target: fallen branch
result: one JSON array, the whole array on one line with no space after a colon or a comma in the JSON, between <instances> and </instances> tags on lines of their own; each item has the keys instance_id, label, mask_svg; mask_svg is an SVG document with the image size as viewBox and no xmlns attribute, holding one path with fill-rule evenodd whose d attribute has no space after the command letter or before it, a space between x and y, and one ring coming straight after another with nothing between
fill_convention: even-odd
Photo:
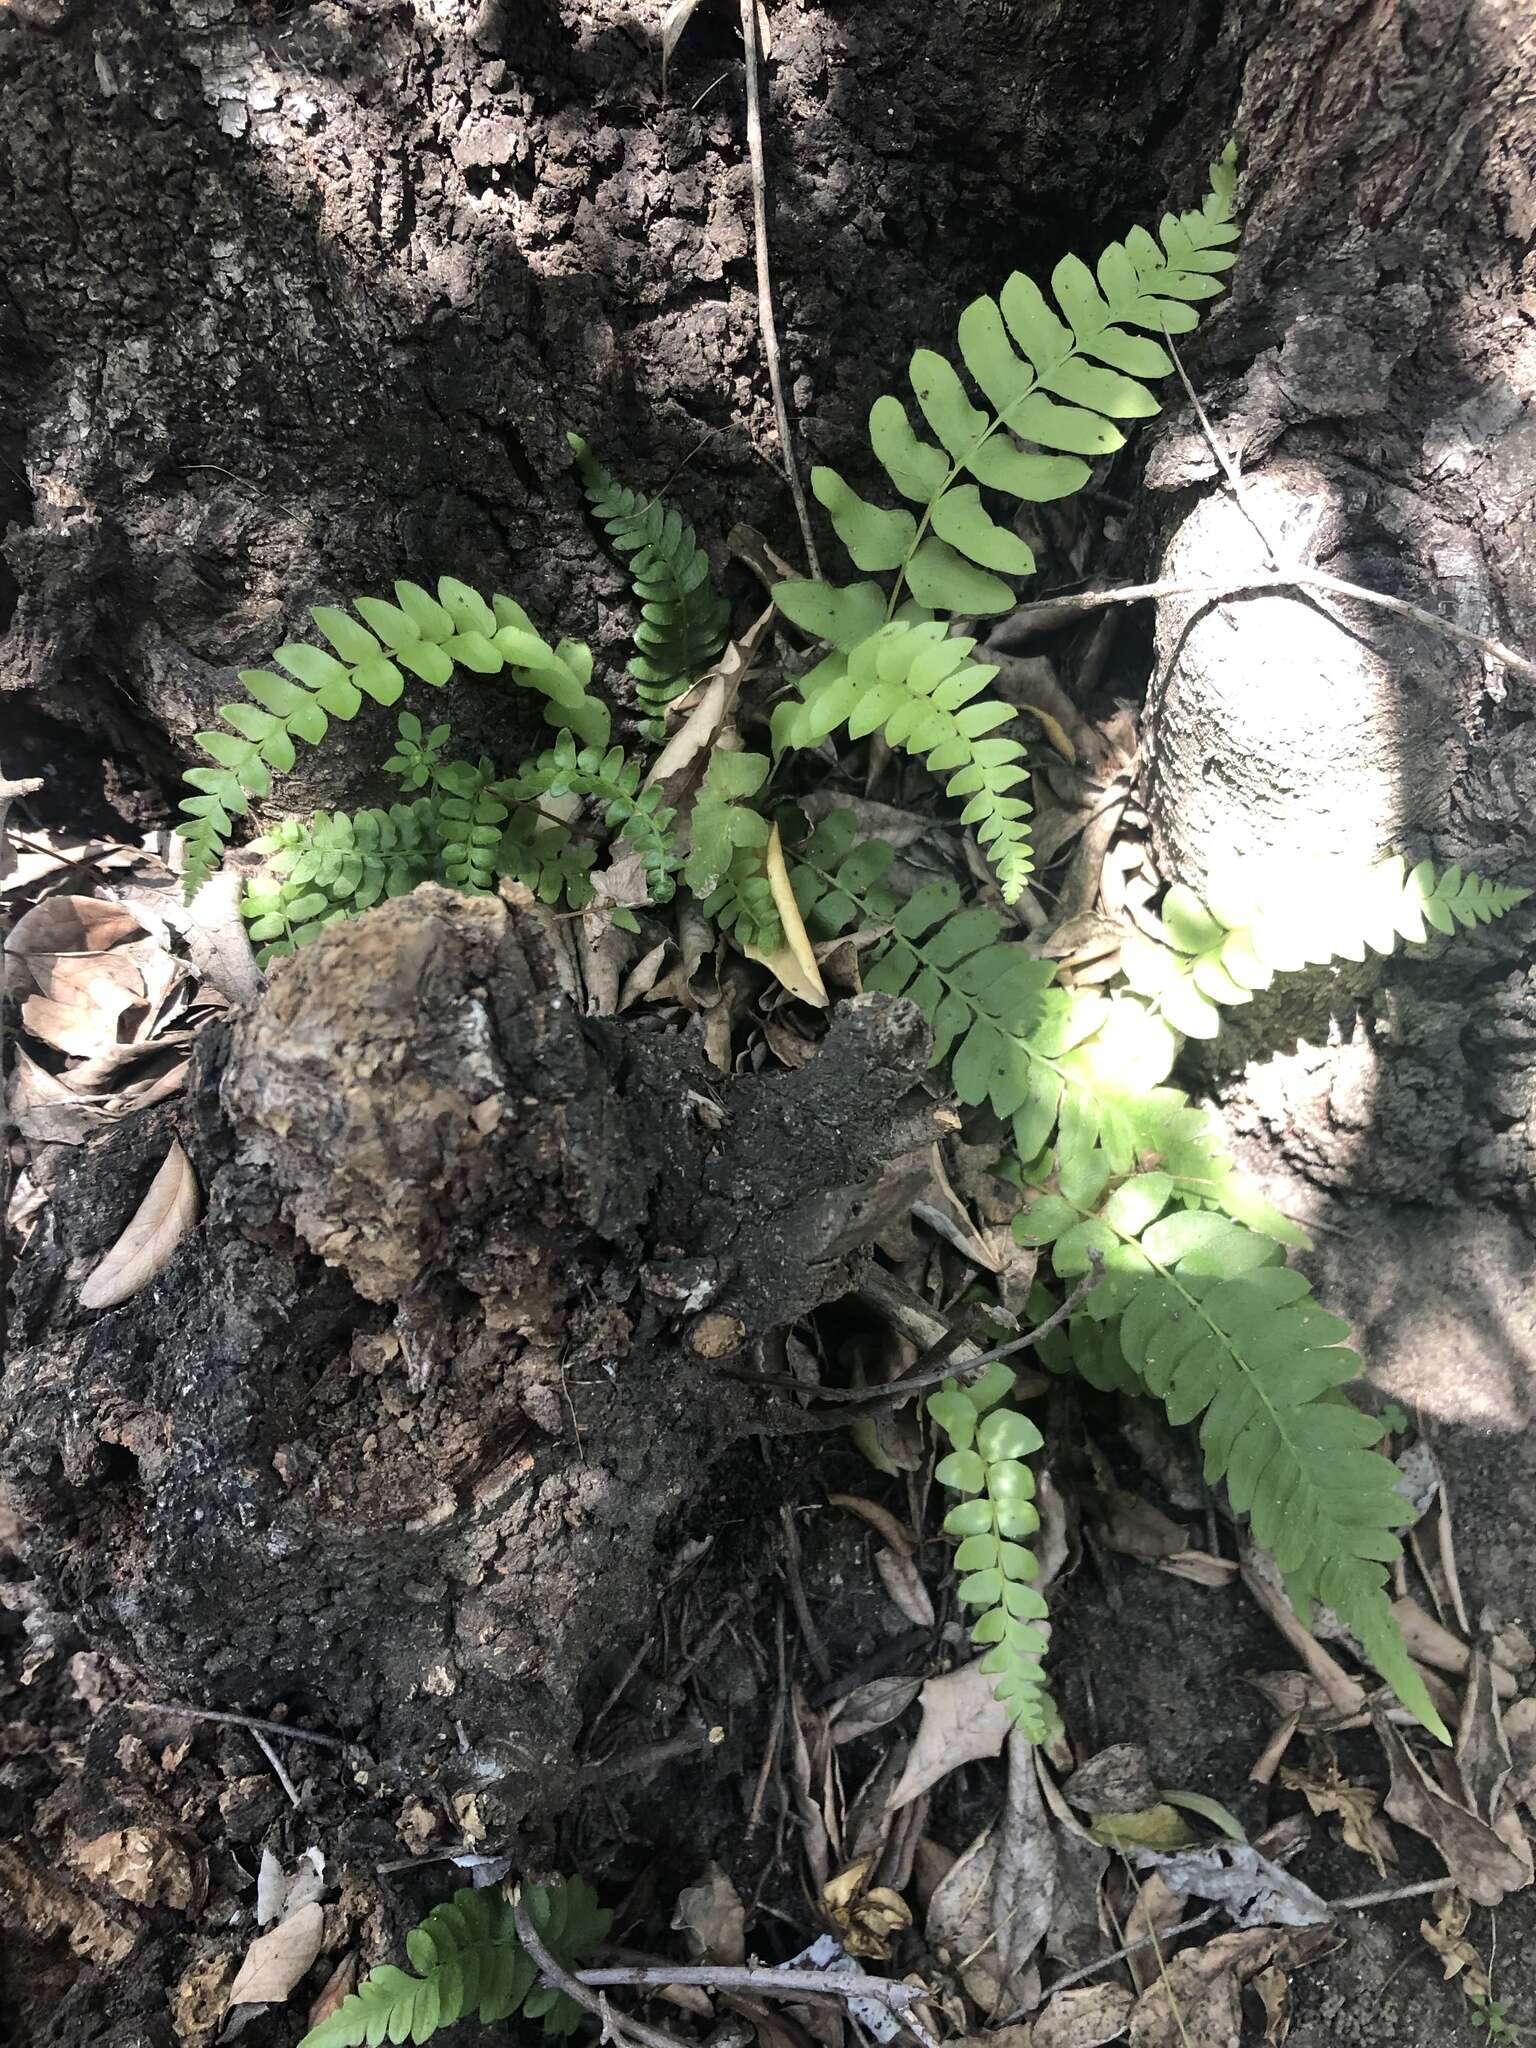
<instances>
[{"instance_id":1,"label":"fallen branch","mask_svg":"<svg viewBox=\"0 0 1536 2048\"><path fill-rule=\"evenodd\" d=\"M644 2044L644 2048L686 2048L677 2036L626 2016L615 2016L607 2001L559 1964L542 1941L520 1895L514 1901L514 1925L519 1942L536 1965L543 1983L569 1997L573 2002L599 2019L603 2041L632 2039Z\"/></svg>"},{"instance_id":2,"label":"fallen branch","mask_svg":"<svg viewBox=\"0 0 1536 2048\"><path fill-rule=\"evenodd\" d=\"M932 1993L925 1987L869 1976L790 1967L756 1966L678 1966L663 1964L586 1969L578 1973L578 1981L585 1986L665 1987L676 1985L786 1997L818 1996L843 2000L865 1999L883 2006L927 2048L937 2048L931 2036L914 2014L913 2007L932 1998Z\"/></svg>"}]
</instances>

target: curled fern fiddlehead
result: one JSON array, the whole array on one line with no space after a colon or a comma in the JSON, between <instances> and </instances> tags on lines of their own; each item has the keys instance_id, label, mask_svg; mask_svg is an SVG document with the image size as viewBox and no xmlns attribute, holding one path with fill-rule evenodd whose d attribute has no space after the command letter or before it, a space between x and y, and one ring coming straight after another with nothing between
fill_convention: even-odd
<instances>
[{"instance_id":1,"label":"curled fern fiddlehead","mask_svg":"<svg viewBox=\"0 0 1536 2048\"><path fill-rule=\"evenodd\" d=\"M415 1976L393 1965L377 1966L330 2017L305 2034L299 2048L380 2048L384 2042L422 2044L464 2016L495 2024L517 2013L542 2022L546 2034L568 2037L581 2021L581 2010L565 1994L538 1984L536 1967L516 1936L513 1901L498 1891L465 1888L432 1910L407 1939L407 1951ZM612 1918L583 1879L577 1878L547 1887L524 1885L520 1895L534 1926L553 1956L567 1969L580 1967L608 1934Z\"/></svg>"},{"instance_id":2,"label":"curled fern fiddlehead","mask_svg":"<svg viewBox=\"0 0 1536 2048\"><path fill-rule=\"evenodd\" d=\"M661 737L667 705L713 662L725 644L730 608L711 585L708 558L698 546L694 530L676 511L615 483L579 435L566 436L576 458L584 493L617 552L630 558L630 572L643 617L634 635L638 652L627 666L642 705L651 716L643 729L650 738Z\"/></svg>"},{"instance_id":3,"label":"curled fern fiddlehead","mask_svg":"<svg viewBox=\"0 0 1536 2048\"><path fill-rule=\"evenodd\" d=\"M972 1629L972 1640L985 1649L981 1667L996 1678L995 1697L1006 1703L1016 1724L1035 1742L1049 1742L1061 1727L1040 1666L1048 1640L1040 1625L1047 1615L1046 1602L1029 1582L1038 1576L1038 1562L1024 1541L1039 1528L1033 1475L1023 1460L1042 1448L1042 1436L1026 1416L1000 1405L1013 1390L1014 1376L1000 1360L967 1385L951 1379L926 1405L953 1448L935 1469L938 1481L967 1497L950 1509L943 1524L946 1532L961 1539L956 1555L961 1602L982 1611Z\"/></svg>"}]
</instances>

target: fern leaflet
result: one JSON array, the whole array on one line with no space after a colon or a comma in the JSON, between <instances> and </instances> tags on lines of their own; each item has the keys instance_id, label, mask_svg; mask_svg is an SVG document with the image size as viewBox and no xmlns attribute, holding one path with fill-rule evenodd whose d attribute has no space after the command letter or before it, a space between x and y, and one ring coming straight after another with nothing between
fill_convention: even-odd
<instances>
[{"instance_id":1,"label":"fern leaflet","mask_svg":"<svg viewBox=\"0 0 1536 2048\"><path fill-rule=\"evenodd\" d=\"M961 1539L954 1563L963 1574L957 1592L962 1603L983 1610L972 1628L972 1641L986 1648L981 1667L996 1678L995 1696L1006 1704L1016 1725L1034 1742L1047 1743L1060 1731L1060 1721L1046 1687L1040 1660L1047 1649L1046 1602L1029 1582L1038 1576L1038 1562L1023 1540L1039 1529L1033 1474L1023 1460L1043 1447L1040 1433L1024 1415L999 1405L1014 1389L1014 1374L999 1360L967 1385L951 1379L926 1405L952 1447L935 1469L938 1481L967 1497L948 1511L943 1527Z\"/></svg>"},{"instance_id":2,"label":"fern leaflet","mask_svg":"<svg viewBox=\"0 0 1536 2048\"><path fill-rule=\"evenodd\" d=\"M654 903L666 902L675 894L675 872L680 862L674 851L672 827L676 812L663 804L661 789L641 787L642 767L619 748L578 748L573 734L562 731L554 746L533 763L526 765L512 780L499 786L500 793L518 801L536 801L540 796L572 794L600 803L604 823L635 846L640 855Z\"/></svg>"},{"instance_id":3,"label":"fern leaflet","mask_svg":"<svg viewBox=\"0 0 1536 2048\"><path fill-rule=\"evenodd\" d=\"M545 2032L562 2038L574 2032L583 2014L567 1995L537 1983L536 1967L516 1936L513 1901L500 1892L464 1888L433 1909L407 1939L407 1951L415 1976L393 1965L378 1966L330 2017L308 2031L299 2048L379 2048L383 2042L424 2044L437 2031L468 2015L493 2024L521 2011L528 2018L542 2020ZM520 1895L535 1928L555 1959L567 1968L578 1967L607 1936L612 1918L583 1879L577 1878L547 1887L524 1885Z\"/></svg>"},{"instance_id":4,"label":"fern leaflet","mask_svg":"<svg viewBox=\"0 0 1536 2048\"><path fill-rule=\"evenodd\" d=\"M783 943L783 930L763 863L771 831L770 823L743 800L758 793L767 779L770 764L764 755L723 748L713 754L689 819L690 848L682 876L706 915L735 933L741 943L769 953Z\"/></svg>"},{"instance_id":5,"label":"fern leaflet","mask_svg":"<svg viewBox=\"0 0 1536 2048\"><path fill-rule=\"evenodd\" d=\"M643 618L634 635L638 652L627 666L641 702L652 718L643 729L648 737L661 737L666 707L714 660L725 644L730 607L710 584L708 558L698 546L694 530L677 512L615 483L579 435L566 435L574 453L584 493L618 553L630 557L630 571Z\"/></svg>"}]
</instances>

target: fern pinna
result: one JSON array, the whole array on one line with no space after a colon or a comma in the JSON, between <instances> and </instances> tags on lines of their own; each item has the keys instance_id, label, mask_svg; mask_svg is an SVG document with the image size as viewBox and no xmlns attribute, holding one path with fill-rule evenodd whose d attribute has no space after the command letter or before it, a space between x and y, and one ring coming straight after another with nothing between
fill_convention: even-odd
<instances>
[{"instance_id":1,"label":"fern pinna","mask_svg":"<svg viewBox=\"0 0 1536 2048\"><path fill-rule=\"evenodd\" d=\"M651 716L642 729L647 737L661 737L666 707L712 663L725 645L730 608L710 583L708 561L692 529L675 510L615 483L580 435L567 434L586 497L617 552L630 558L630 573L643 616L634 636L638 652L627 665L642 705Z\"/></svg>"},{"instance_id":2,"label":"fern pinna","mask_svg":"<svg viewBox=\"0 0 1536 2048\"><path fill-rule=\"evenodd\" d=\"M1014 1226L1019 1243L1043 1252L1057 1281L1074 1283L1099 1256L1105 1270L1067 1326L1041 1343L1043 1361L1105 1390L1157 1397L1177 1424L1200 1420L1206 1471L1277 1559L1301 1613L1320 1600L1341 1616L1401 1700L1437 1733L1445 1733L1393 1621L1385 1580L1409 1512L1394 1465L1373 1450L1384 1428L1341 1396L1360 1368L1344 1323L1314 1302L1305 1276L1284 1264L1286 1247L1309 1241L1239 1176L1208 1117L1164 1081L1180 1046L1178 1006L1164 1016L1132 986L1116 991L1069 989L983 906L959 911L959 892L947 878L927 883L903 900L888 884L895 854L880 841L857 842L853 814L832 810L798 848L792 881L809 934L824 940L858 928L875 939L862 954L864 988L905 995L922 1009L960 1101L1011 1124L1015 1151L999 1168L1031 1197ZM928 1405L953 1447L937 1476L970 1497L949 1512L964 1600L987 1607L976 1633L1020 1726L1036 1738L1053 1723L1039 1662L1044 1604L1028 1585L1034 1561L1012 1547L1033 1528L1030 1490L1011 1468L993 1485L990 1458L1010 1468L1040 1445L1031 1425L1004 1407L1012 1375L996 1364L970 1387L958 1378ZM1419 941L1452 920L1485 921L1515 907L1529 892L1389 860L1348 891L1334 877L1315 899L1292 891L1286 929L1309 925L1304 957L1357 957L1366 942L1388 952L1398 935ZM1162 909L1169 963L1157 985L1213 956L1221 932L1238 935L1231 961L1267 963L1281 949L1280 928L1234 886L1221 896L1226 925L1188 889L1170 889ZM1201 1002L1249 1001L1249 986L1204 976ZM1028 1305L1044 1319L1056 1305L1043 1283Z\"/></svg>"},{"instance_id":3,"label":"fern pinna","mask_svg":"<svg viewBox=\"0 0 1536 2048\"><path fill-rule=\"evenodd\" d=\"M537 1967L516 1936L513 1900L498 1890L464 1888L433 1909L407 1937L407 1953L415 1975L390 1964L376 1967L334 2013L306 2032L298 2048L379 2048L384 2042L422 2044L440 2029L469 2016L491 2024L520 2013L559 2038L572 2034L582 2018L581 2010L566 1994L538 1982ZM548 1886L522 1885L519 1896L531 1923L552 1956L567 1970L580 1967L607 1935L613 1919L584 1879L576 1878Z\"/></svg>"},{"instance_id":4,"label":"fern pinna","mask_svg":"<svg viewBox=\"0 0 1536 2048\"><path fill-rule=\"evenodd\" d=\"M832 649L799 683L805 707L782 706L772 726L776 749L810 745L840 725L856 735L881 730L890 744L926 754L931 771L950 773L949 794L968 798L963 815L996 866L1005 902L1018 899L1030 871L1022 746L992 735L1013 716L1010 706L978 696L996 669L962 662L975 643L946 642L938 615L983 616L1010 610L1017 597L1006 577L1033 573L1032 551L988 510L979 486L1025 503L1056 500L1080 489L1091 473L1085 458L1110 454L1124 443L1117 421L1150 416L1160 408L1141 378L1169 376L1174 365L1154 334L1187 332L1198 324L1194 304L1220 292L1219 274L1233 263L1235 150L1231 144L1210 171L1210 189L1200 210L1164 216L1158 241L1140 227L1103 251L1094 274L1077 256L1064 257L1051 275L1054 304L1020 272L964 310L958 325L959 356L986 405L976 406L951 360L920 348L908 366L911 389L934 441L920 437L903 402L889 393L876 399L868 420L871 451L898 494L917 509L885 509L866 500L832 468L814 468L811 484L857 569L891 576L839 587L816 579L782 582L773 591L781 612Z\"/></svg>"}]
</instances>

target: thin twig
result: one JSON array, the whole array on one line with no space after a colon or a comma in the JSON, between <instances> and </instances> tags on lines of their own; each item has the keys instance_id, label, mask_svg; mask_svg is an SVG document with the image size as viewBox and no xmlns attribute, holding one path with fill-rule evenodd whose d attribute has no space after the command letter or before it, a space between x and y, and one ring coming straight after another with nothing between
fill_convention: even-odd
<instances>
[{"instance_id":1,"label":"thin twig","mask_svg":"<svg viewBox=\"0 0 1536 2048\"><path fill-rule=\"evenodd\" d=\"M822 1683L829 1683L833 1674L830 1658L810 1611L800 1574L800 1545L792 1507L786 1504L781 1507L786 1578L803 1642Z\"/></svg>"},{"instance_id":2,"label":"thin twig","mask_svg":"<svg viewBox=\"0 0 1536 2048\"><path fill-rule=\"evenodd\" d=\"M605 2041L614 2033L631 2037L651 2048L685 2048L677 2036L626 2016L620 2020L607 2003L559 1964L543 1943L520 1895L514 1902L514 1923L518 1939L539 1970L542 1982L562 1992L575 2003L599 2019Z\"/></svg>"},{"instance_id":3,"label":"thin twig","mask_svg":"<svg viewBox=\"0 0 1536 2048\"><path fill-rule=\"evenodd\" d=\"M268 1761L294 1808L298 1811L302 1806L300 1796L282 1761L264 1732L258 1727L252 1727L249 1731L254 1741Z\"/></svg>"},{"instance_id":4,"label":"thin twig","mask_svg":"<svg viewBox=\"0 0 1536 2048\"><path fill-rule=\"evenodd\" d=\"M234 1726L342 1752L351 1750L357 1746L340 1738L290 1726L278 1721L253 1717L234 1712L198 1709L177 1704L136 1700L124 1703L129 1711L167 1716Z\"/></svg>"},{"instance_id":5,"label":"thin twig","mask_svg":"<svg viewBox=\"0 0 1536 2048\"><path fill-rule=\"evenodd\" d=\"M772 294L767 225L766 171L759 91L757 17L758 0L740 0L745 61L747 130L752 179L756 267L760 329L770 382L784 466L793 499L811 577L818 578L821 572L808 509L798 470L783 386Z\"/></svg>"},{"instance_id":6,"label":"thin twig","mask_svg":"<svg viewBox=\"0 0 1536 2048\"><path fill-rule=\"evenodd\" d=\"M1020 608L1011 618L1026 620L1032 611L1050 612L1056 618L1095 611L1110 605L1136 603L1183 595L1201 595L1218 601L1285 588L1316 588L1405 617L1432 631L1480 650L1513 672L1536 680L1536 662L1495 640L1403 600L1349 582L1313 568L1292 564L1273 571L1255 570L1227 579L1176 577L1157 582L1050 598Z\"/></svg>"},{"instance_id":7,"label":"thin twig","mask_svg":"<svg viewBox=\"0 0 1536 2048\"><path fill-rule=\"evenodd\" d=\"M1237 465L1219 438L1186 371L1170 333L1164 323L1163 338L1185 392L1195 412L1210 451L1223 472L1239 507L1263 545L1271 565L1278 568L1284 558L1254 509Z\"/></svg>"},{"instance_id":8,"label":"thin twig","mask_svg":"<svg viewBox=\"0 0 1536 2048\"><path fill-rule=\"evenodd\" d=\"M1427 1895L1450 1888L1455 1881L1449 1876L1337 1899L1329 1902L1331 1909L1336 1912L1361 1910L1372 1907Z\"/></svg>"},{"instance_id":9,"label":"thin twig","mask_svg":"<svg viewBox=\"0 0 1536 2048\"><path fill-rule=\"evenodd\" d=\"M848 2000L865 1998L886 2008L928 2048L933 2048L931 2037L910 2008L933 1997L929 1989L881 1978L813 1969L779 1968L771 1966L684 1966L660 1965L595 1968L578 1972L578 1981L585 1986L657 1986L680 1985L798 1997L810 1994Z\"/></svg>"},{"instance_id":10,"label":"thin twig","mask_svg":"<svg viewBox=\"0 0 1536 2048\"><path fill-rule=\"evenodd\" d=\"M1092 1247L1088 1253L1090 1267L1056 1311L1036 1327L992 1349L924 1371L920 1369L877 1388L814 1388L817 1401L863 1402L867 1406L883 1406L951 1378L967 1379L988 1365L1015 1355L1052 1333L1073 1314L1102 1276L1104 1255ZM944 1340L944 1346L972 1341L958 1335Z\"/></svg>"}]
</instances>

